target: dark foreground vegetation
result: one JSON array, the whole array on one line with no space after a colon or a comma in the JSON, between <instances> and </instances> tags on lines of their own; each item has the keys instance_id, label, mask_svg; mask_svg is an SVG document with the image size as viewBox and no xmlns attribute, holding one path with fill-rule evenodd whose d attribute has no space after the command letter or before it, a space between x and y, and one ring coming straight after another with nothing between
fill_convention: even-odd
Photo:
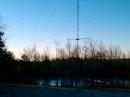
<instances>
[{"instance_id":1,"label":"dark foreground vegetation","mask_svg":"<svg viewBox=\"0 0 130 97\"><path fill-rule=\"evenodd\" d=\"M73 87L73 81L75 81L76 80L78 84L78 80L82 80L87 82L90 81L92 82L88 82L94 85L94 84L97 79L97 85L99 80L101 81L100 84L102 84L102 88L105 84L105 82L109 82L111 83L109 87L113 85L114 80L117 81L116 86L122 88L130 88L130 60L128 59L108 60L90 59L82 60L84 59L80 59L79 58L78 63L76 59L65 59L63 60L50 60L52 61L47 60L42 62L34 62L24 61L12 61L9 63L7 64L6 62L6 67L3 66L2 69L1 73L1 77L3 80L3 82L11 82L29 84L35 84L31 82L33 82L37 79L38 80L43 79L45 80L46 78L46 84L44 85L48 85L50 77L51 78L62 78L62 79L66 78L71 79L72 83L69 85ZM128 81L128 83L126 86L126 81ZM61 86L63 86L62 84Z\"/></svg>"},{"instance_id":2,"label":"dark foreground vegetation","mask_svg":"<svg viewBox=\"0 0 130 97\"><path fill-rule=\"evenodd\" d=\"M0 83L3 84L22 84L37 84L36 80L44 79L44 85L48 86L49 85L49 81L52 77L58 80L60 77L61 83L60 87L61 86L66 86L65 84L66 83L64 79L66 78L70 80L70 84L68 85L67 86L72 87L78 87L79 81L84 81L85 85L83 86L96 87L108 87L110 88L114 86L114 87L125 88L130 88L130 59L125 57L124 53L121 50L118 46L114 46L110 45L107 49L106 47L101 41L101 43L97 45L95 41L89 40L91 41L85 43L85 46L77 48L75 45L71 45L70 43L67 44L66 49L61 48L57 48L56 51L56 58L51 59L50 60L49 55L46 51L43 55L39 54L36 48L32 48L24 49L24 53L21 55L22 60L16 60L11 52L7 51L7 50L3 41L2 37L4 33L0 32Z\"/></svg>"}]
</instances>

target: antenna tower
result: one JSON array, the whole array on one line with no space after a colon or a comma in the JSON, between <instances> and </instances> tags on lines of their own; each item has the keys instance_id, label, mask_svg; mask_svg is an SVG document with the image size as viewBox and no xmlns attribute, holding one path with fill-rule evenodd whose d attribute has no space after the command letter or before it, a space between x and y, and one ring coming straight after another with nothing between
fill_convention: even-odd
<instances>
[{"instance_id":1,"label":"antenna tower","mask_svg":"<svg viewBox=\"0 0 130 97\"><path fill-rule=\"evenodd\" d=\"M77 23L76 27L77 37L74 39L67 39L70 40L76 40L77 44L76 42L77 48L76 47L77 51L76 49L77 52L77 58L79 58L79 41L81 40L90 39L92 38L80 38L79 36L79 32L80 28L79 30L80 22L79 24L80 14L80 2L81 1L77 0L76 9L76 23Z\"/></svg>"}]
</instances>

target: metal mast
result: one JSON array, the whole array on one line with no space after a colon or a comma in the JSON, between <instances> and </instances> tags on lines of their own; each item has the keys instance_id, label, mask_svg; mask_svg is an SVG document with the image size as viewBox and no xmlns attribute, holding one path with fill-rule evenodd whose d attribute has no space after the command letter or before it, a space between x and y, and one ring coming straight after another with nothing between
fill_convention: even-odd
<instances>
[{"instance_id":1,"label":"metal mast","mask_svg":"<svg viewBox=\"0 0 130 97\"><path fill-rule=\"evenodd\" d=\"M79 0L75 1L77 2L76 7L76 29L77 37L74 39L67 39L70 40L76 40L76 46L77 44L76 50L77 48L76 52L77 54L77 58L79 58L79 40L83 39L81 40L90 39L92 38L81 38L79 37L79 33L80 29L79 28L80 24L79 26L80 22L79 24L80 20L79 22L80 16L80 1Z\"/></svg>"},{"instance_id":2,"label":"metal mast","mask_svg":"<svg viewBox=\"0 0 130 97\"><path fill-rule=\"evenodd\" d=\"M76 37L77 45L77 58L79 58L79 0L77 0L77 17L76 15L77 19L77 39Z\"/></svg>"}]
</instances>

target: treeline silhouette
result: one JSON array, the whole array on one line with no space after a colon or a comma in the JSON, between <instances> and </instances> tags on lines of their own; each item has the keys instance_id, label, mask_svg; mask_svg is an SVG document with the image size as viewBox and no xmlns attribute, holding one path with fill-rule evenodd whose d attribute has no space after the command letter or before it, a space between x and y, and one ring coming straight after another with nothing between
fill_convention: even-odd
<instances>
[{"instance_id":1,"label":"treeline silhouette","mask_svg":"<svg viewBox=\"0 0 130 97\"><path fill-rule=\"evenodd\" d=\"M40 79L45 78L43 79L56 78L65 78L65 77L73 80L77 80L82 79L87 82L87 78L91 80L92 86L95 82L95 80L99 80L103 83L110 81L113 83L114 80L118 81L121 80L125 88L125 81L129 82L128 86L126 86L130 88L130 60L128 56L124 54L120 47L118 46L110 45L106 45L105 46L103 42L98 42L91 40L89 40L77 48L76 44L73 44L69 41L65 47L61 48L59 44L57 42L56 47L56 57L54 58L50 58L50 55L48 50L45 51L43 55L39 53L36 47L28 48L23 50L23 54L21 56L21 60L18 60L14 58L13 54L6 49L4 42L2 38L4 34L3 32L0 32L0 83L6 83L4 84L13 83L34 84L33 81L35 79ZM78 57L77 55L78 52ZM72 84L73 86L73 81Z\"/></svg>"}]
</instances>

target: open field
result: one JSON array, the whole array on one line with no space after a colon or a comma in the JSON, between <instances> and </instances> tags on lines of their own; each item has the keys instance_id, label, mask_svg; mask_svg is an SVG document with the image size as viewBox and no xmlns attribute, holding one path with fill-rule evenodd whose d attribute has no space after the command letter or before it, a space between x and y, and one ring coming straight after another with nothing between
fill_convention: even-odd
<instances>
[{"instance_id":1,"label":"open field","mask_svg":"<svg viewBox=\"0 0 130 97\"><path fill-rule=\"evenodd\" d=\"M103 89L93 90L93 92L91 90L83 89L77 89L61 88L57 88L43 87L29 86L15 85L12 85L8 86L4 86L0 88L0 97L109 97L113 97L113 91L112 89L108 89L102 90ZM130 97L130 90L124 90L116 89L115 94L114 92L114 97ZM93 96L91 94L93 93Z\"/></svg>"}]
</instances>

